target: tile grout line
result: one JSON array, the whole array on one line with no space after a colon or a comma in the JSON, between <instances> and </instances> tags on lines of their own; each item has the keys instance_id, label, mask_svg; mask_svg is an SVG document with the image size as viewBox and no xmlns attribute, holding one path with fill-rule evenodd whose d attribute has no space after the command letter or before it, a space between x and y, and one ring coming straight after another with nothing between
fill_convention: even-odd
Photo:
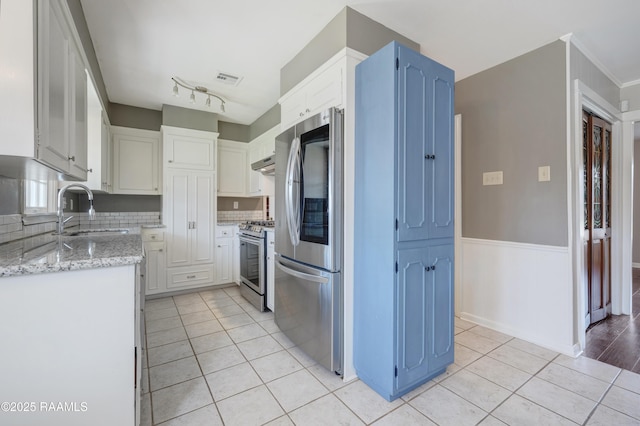
<instances>
[{"instance_id":1,"label":"tile grout line","mask_svg":"<svg viewBox=\"0 0 640 426\"><path fill-rule=\"evenodd\" d=\"M267 423L279 419L286 418L293 423L290 414L327 396L331 395L335 398L351 413L365 424L369 424L374 423L407 405L413 409L416 409L420 414L433 421L431 418L415 408L411 403L414 399L433 388L439 385L444 389L451 392L466 402L484 411L485 410L442 384L461 371L465 370L471 365L485 358L488 358L501 363L503 362L488 355L498 349L504 346L508 346L514 350L525 353L545 361L545 364L532 374L506 363L505 364L530 376L522 384L512 391L493 381L478 375L478 376L510 392L510 395L497 405L480 420L481 422L492 416L495 411L514 395L517 395L534 405L570 421L574 421L551 409L541 405L517 393L521 389L529 383L535 377L540 380L555 386L568 392L581 396L582 395L555 383L546 380L537 376L545 369L553 363L592 378L598 379L591 375L556 362L561 355L557 353L552 359L548 360L532 353L513 346L508 345L510 342L515 341L516 337L511 337L506 341L502 343L480 334L477 334L471 331L479 325L475 325L467 329L462 329L461 333L468 331L476 336L499 343L500 344L488 352L483 354L478 358L464 365L459 365L459 369L455 371L445 378L437 382L432 386L408 400L401 400L401 404L387 412L384 413L370 422L367 422L363 419L345 402L335 393L358 380L353 381L338 388L333 390L319 378L309 369L317 364L307 366L300 361L290 350L272 335L278 331L270 332L260 323L268 320L259 321L248 311L230 294L225 292L242 310L246 314L251 318L252 322L248 324L237 326L230 329L222 326L222 330L230 337L231 344L227 346L235 346L242 356L245 362L248 363L253 373L257 375L261 384L244 390L233 395L225 397L222 401L240 394L249 390L264 386L269 394L276 402L279 408L282 410L283 414L267 421ZM299 370L289 372L266 383L251 362L256 360L274 354L272 353L268 354L249 360L237 344L267 336L275 340L281 349L275 352L283 351L290 355L303 367ZM307 402L299 407L297 407L289 412L285 410L281 403L273 393L267 384L305 370L312 377L321 384L324 390L328 392ZM255 324L266 332L266 336L260 336L249 339L242 342L237 342L229 336L229 330ZM184 329L193 355L189 355L195 357L199 367L201 376L204 379L213 403L216 407L219 418L224 423L221 412L219 410L218 404L213 397L213 392L206 378L199 359L192 342L192 338L186 332L186 326L184 323L183 316L178 309L173 295L172 299L173 305L178 313L178 317ZM595 404L582 424L586 424L592 417L614 385L615 381L619 378L622 373L622 369L618 368L618 372L597 401L590 400L590 398L582 397L596 403ZM219 323L220 319L213 311L213 309L202 296L197 293L200 297L200 301L204 302L207 307L206 311L201 312L210 312ZM151 413L149 413L153 423L153 408L152 393L150 389L150 374L148 374L150 406ZM194 410L180 414L172 418L163 421L169 421L203 408L199 407ZM148 363L149 354L148 349L145 352L147 370L151 369ZM477 350L461 343L457 343L463 347L472 351L477 352ZM196 322L188 325L195 325L209 320ZM145 328L145 343L147 339L146 326ZM467 370L469 373L477 375L472 371ZM188 315L196 312L190 312L183 315ZM158 348L166 345L159 345L154 348ZM165 362L154 367L166 364ZM160 332L166 330L156 330ZM145 327L146 325L146 317L145 319ZM203 336L195 336L195 338ZM619 412L617 409L613 411ZM225 371L223 369L218 371Z\"/></svg>"}]
</instances>

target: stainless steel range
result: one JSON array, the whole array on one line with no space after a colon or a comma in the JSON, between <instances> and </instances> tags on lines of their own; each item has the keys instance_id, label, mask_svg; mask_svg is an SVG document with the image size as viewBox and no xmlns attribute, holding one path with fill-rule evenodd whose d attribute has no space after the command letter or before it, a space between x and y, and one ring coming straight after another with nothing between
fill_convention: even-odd
<instances>
[{"instance_id":1,"label":"stainless steel range","mask_svg":"<svg viewBox=\"0 0 640 426\"><path fill-rule=\"evenodd\" d=\"M253 305L261 311L266 310L266 296L267 270L266 255L267 251L266 244L266 229L275 227L274 221L249 221L239 225L240 253L240 264L241 294Z\"/></svg>"}]
</instances>

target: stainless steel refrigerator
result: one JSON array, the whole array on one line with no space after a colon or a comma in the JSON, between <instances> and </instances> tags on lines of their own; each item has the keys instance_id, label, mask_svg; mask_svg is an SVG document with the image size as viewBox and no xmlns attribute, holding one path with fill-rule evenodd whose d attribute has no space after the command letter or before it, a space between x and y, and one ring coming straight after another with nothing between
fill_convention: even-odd
<instances>
[{"instance_id":1,"label":"stainless steel refrigerator","mask_svg":"<svg viewBox=\"0 0 640 426\"><path fill-rule=\"evenodd\" d=\"M275 321L282 332L298 347L317 362L338 374L342 374L343 338L342 277L342 221L343 111L331 108L307 119L284 132L276 138L276 154L275 195L277 216L275 226Z\"/></svg>"}]
</instances>

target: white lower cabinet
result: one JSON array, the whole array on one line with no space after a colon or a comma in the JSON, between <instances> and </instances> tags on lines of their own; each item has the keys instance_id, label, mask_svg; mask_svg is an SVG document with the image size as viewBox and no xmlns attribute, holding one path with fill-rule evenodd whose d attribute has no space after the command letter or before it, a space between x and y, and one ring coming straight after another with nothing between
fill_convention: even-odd
<instances>
[{"instance_id":1,"label":"white lower cabinet","mask_svg":"<svg viewBox=\"0 0 640 426\"><path fill-rule=\"evenodd\" d=\"M213 284L215 279L214 272L214 264L202 264L192 266L172 268L167 268L167 291L174 291L178 290L205 286Z\"/></svg>"},{"instance_id":2,"label":"white lower cabinet","mask_svg":"<svg viewBox=\"0 0 640 426\"><path fill-rule=\"evenodd\" d=\"M275 253L274 250L275 249L274 234L273 230L268 230L266 234L266 251L267 249L266 258L266 274L267 278L266 285L267 285L266 290L267 294L266 301L266 306L272 311L274 311L275 287L275 281L274 258Z\"/></svg>"},{"instance_id":3,"label":"white lower cabinet","mask_svg":"<svg viewBox=\"0 0 640 426\"><path fill-rule=\"evenodd\" d=\"M163 215L167 230L166 238L167 244L167 290L175 290L215 284L214 268L214 226L216 197L215 172L198 172L176 169L169 169L165 176L165 194L163 198Z\"/></svg>"},{"instance_id":4,"label":"white lower cabinet","mask_svg":"<svg viewBox=\"0 0 640 426\"><path fill-rule=\"evenodd\" d=\"M137 425L141 386L141 350L144 339L140 332L140 304L136 264L0 278L0 332L2 336L2 351L0 401L16 402L23 410L0 412L0 425ZM68 409L48 410L51 404L64 404Z\"/></svg>"},{"instance_id":5,"label":"white lower cabinet","mask_svg":"<svg viewBox=\"0 0 640 426\"><path fill-rule=\"evenodd\" d=\"M219 225L216 229L216 246L215 250L216 256L216 284L236 283L239 279L239 255L238 232L238 227L234 225Z\"/></svg>"},{"instance_id":6,"label":"white lower cabinet","mask_svg":"<svg viewBox=\"0 0 640 426\"><path fill-rule=\"evenodd\" d=\"M166 260L164 236L164 229L160 228L142 228L141 233L144 246L146 261L146 273L144 278L146 294L154 294L166 291Z\"/></svg>"}]
</instances>

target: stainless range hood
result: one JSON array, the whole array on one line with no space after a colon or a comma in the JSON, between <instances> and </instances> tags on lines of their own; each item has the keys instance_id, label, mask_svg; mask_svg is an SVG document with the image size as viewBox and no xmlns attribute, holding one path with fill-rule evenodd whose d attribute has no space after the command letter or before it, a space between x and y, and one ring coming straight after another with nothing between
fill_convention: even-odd
<instances>
[{"instance_id":1,"label":"stainless range hood","mask_svg":"<svg viewBox=\"0 0 640 426\"><path fill-rule=\"evenodd\" d=\"M251 164L252 170L260 172L265 175L275 175L275 155L270 156L262 159Z\"/></svg>"}]
</instances>

